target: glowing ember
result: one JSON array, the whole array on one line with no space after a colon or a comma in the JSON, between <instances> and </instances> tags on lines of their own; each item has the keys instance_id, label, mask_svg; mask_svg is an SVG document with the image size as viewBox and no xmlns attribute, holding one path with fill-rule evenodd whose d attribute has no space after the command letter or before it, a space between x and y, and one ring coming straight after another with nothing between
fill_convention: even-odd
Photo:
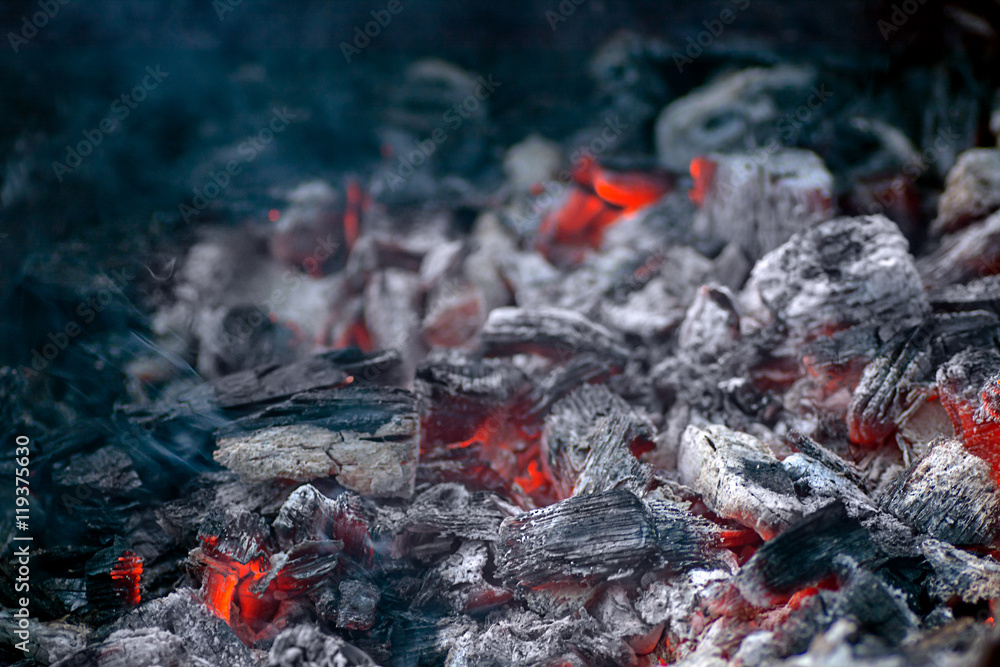
<instances>
[{"instance_id":1,"label":"glowing ember","mask_svg":"<svg viewBox=\"0 0 1000 667\"><path fill-rule=\"evenodd\" d=\"M689 193L690 200L699 206L704 204L705 198L714 178L717 167L716 162L704 157L698 157L693 159L690 165L690 173L695 182Z\"/></svg>"},{"instance_id":2,"label":"glowing ember","mask_svg":"<svg viewBox=\"0 0 1000 667\"><path fill-rule=\"evenodd\" d=\"M141 600L140 582L143 571L143 559L132 551L125 551L112 568L110 574L115 589L129 605L138 605Z\"/></svg>"}]
</instances>

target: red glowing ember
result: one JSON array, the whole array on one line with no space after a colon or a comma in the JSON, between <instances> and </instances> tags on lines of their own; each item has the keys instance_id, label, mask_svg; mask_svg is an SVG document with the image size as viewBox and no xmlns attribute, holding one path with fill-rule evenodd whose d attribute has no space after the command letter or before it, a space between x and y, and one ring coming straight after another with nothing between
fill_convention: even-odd
<instances>
[{"instance_id":1,"label":"red glowing ember","mask_svg":"<svg viewBox=\"0 0 1000 667\"><path fill-rule=\"evenodd\" d=\"M582 161L574 168L572 189L562 207L546 216L541 225L537 245L539 250L547 255L553 245L598 248L602 242L605 229L619 221L623 215L631 214L663 197L672 187L671 179L662 173L626 172L615 172L599 165L591 158Z\"/></svg>"},{"instance_id":2,"label":"red glowing ember","mask_svg":"<svg viewBox=\"0 0 1000 667\"><path fill-rule=\"evenodd\" d=\"M706 196L714 178L717 167L716 162L704 157L696 157L691 161L690 168L690 173L694 181L693 187L688 194L691 201L700 206L704 203Z\"/></svg>"},{"instance_id":3,"label":"red glowing ember","mask_svg":"<svg viewBox=\"0 0 1000 667\"><path fill-rule=\"evenodd\" d=\"M110 574L114 588L126 603L133 606L138 605L141 600L140 584L143 571L143 559L132 551L125 551L112 567Z\"/></svg>"}]
</instances>

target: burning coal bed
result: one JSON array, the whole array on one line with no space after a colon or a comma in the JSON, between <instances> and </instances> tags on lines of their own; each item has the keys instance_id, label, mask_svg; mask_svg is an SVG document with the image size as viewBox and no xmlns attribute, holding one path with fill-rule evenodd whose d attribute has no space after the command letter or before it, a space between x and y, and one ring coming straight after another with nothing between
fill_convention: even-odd
<instances>
[{"instance_id":1,"label":"burning coal bed","mask_svg":"<svg viewBox=\"0 0 1000 667\"><path fill-rule=\"evenodd\" d=\"M129 368L142 396L105 419L86 422L38 444L39 476L73 502L66 530L117 536L99 548L43 548L36 567L63 575L33 582L33 660L60 666L471 666L987 665L999 645L992 612L1000 594L1000 276L1000 149L973 148L958 155L940 194L905 168L919 151L891 125L857 120L851 108L831 104L801 145L748 152L718 123L739 115L748 134L773 125L820 86L813 72L780 65L733 72L671 102L655 119L658 165L595 152L565 168L560 146L535 136L507 150L504 188L470 204L465 194L432 206L397 201L379 184L307 182L290 193L277 221L217 229L187 249L152 319L158 352L137 354ZM15 425L39 379L4 372L5 411ZM852 142L865 154L850 160L821 149ZM414 67L413 79L447 77L431 62ZM895 195L885 215L867 212L888 191ZM911 252L921 220L932 219L916 255ZM180 494L164 502L158 490L182 483ZM10 637L17 626L7 613L2 631ZM191 472L198 450L212 458ZM184 358L198 371L176 371Z\"/></svg>"}]
</instances>

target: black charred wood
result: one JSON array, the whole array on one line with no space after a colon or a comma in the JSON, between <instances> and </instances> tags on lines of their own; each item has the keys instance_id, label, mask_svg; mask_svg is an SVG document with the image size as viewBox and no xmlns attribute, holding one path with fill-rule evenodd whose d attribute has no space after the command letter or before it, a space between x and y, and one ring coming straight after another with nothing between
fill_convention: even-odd
<instances>
[{"instance_id":1,"label":"black charred wood","mask_svg":"<svg viewBox=\"0 0 1000 667\"><path fill-rule=\"evenodd\" d=\"M481 333L482 346L485 356L508 356L522 353L537 354L559 362L566 362L577 354L587 352L605 356L618 364L623 364L630 354L620 335L599 324L593 322L575 311L556 308L500 308L492 310Z\"/></svg>"}]
</instances>

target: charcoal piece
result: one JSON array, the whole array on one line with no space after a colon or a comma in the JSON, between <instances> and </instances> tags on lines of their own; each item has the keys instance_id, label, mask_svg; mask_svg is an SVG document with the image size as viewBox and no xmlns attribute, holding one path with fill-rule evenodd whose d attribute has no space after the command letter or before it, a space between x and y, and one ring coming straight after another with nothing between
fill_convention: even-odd
<instances>
[{"instance_id":1,"label":"charcoal piece","mask_svg":"<svg viewBox=\"0 0 1000 667\"><path fill-rule=\"evenodd\" d=\"M628 596L630 592L624 587L616 585L608 588L595 605L594 616L604 627L608 633L622 637L638 655L645 655L653 651L660 639L664 626L662 622L655 625L647 624L638 614Z\"/></svg>"},{"instance_id":2,"label":"charcoal piece","mask_svg":"<svg viewBox=\"0 0 1000 667\"><path fill-rule=\"evenodd\" d=\"M980 278L1000 272L1000 212L996 212L988 217L942 238L940 245L934 252L917 260L917 267L925 285L932 292L953 284Z\"/></svg>"},{"instance_id":3,"label":"charcoal piece","mask_svg":"<svg viewBox=\"0 0 1000 667\"><path fill-rule=\"evenodd\" d=\"M492 310L481 333L482 346L485 356L506 356L522 353L538 354L560 362L568 361L574 355L581 353L592 353L605 356L620 364L624 363L630 352L618 334L601 325L591 321L575 311L555 308L540 307L531 309L515 308L500 308Z\"/></svg>"},{"instance_id":4,"label":"charcoal piece","mask_svg":"<svg viewBox=\"0 0 1000 667\"><path fill-rule=\"evenodd\" d=\"M485 573L490 561L490 553L486 543L477 541L464 541L457 551L443 559L427 576L413 602L413 607L427 608L444 604L452 613L477 613L507 602L514 597L512 593L487 581Z\"/></svg>"},{"instance_id":5,"label":"charcoal piece","mask_svg":"<svg viewBox=\"0 0 1000 667\"><path fill-rule=\"evenodd\" d=\"M914 528L951 544L989 544L1000 529L1000 492L987 463L967 450L957 439L943 439L933 444L928 453L895 479L880 499L880 506Z\"/></svg>"},{"instance_id":6,"label":"charcoal piece","mask_svg":"<svg viewBox=\"0 0 1000 667\"><path fill-rule=\"evenodd\" d=\"M768 448L753 436L735 431L720 425L711 425L702 430L690 424L683 433L678 458L680 481L700 493L706 505L721 517L735 520L753 529L766 539L771 539L803 515L803 507L796 495L794 486L787 473Z\"/></svg>"},{"instance_id":7,"label":"charcoal piece","mask_svg":"<svg viewBox=\"0 0 1000 667\"><path fill-rule=\"evenodd\" d=\"M542 444L556 487L562 496L581 495L623 487L639 496L645 492L652 478L651 468L633 455L631 448L636 441L650 442L653 436L653 428L649 420L639 415L622 399L602 385L584 385L565 398L556 403L546 418Z\"/></svg>"},{"instance_id":8,"label":"charcoal piece","mask_svg":"<svg viewBox=\"0 0 1000 667\"><path fill-rule=\"evenodd\" d=\"M297 544L285 551L274 554L270 559L270 569L261 577L249 584L247 590L255 596L262 597L273 584L281 596L288 597L295 597L313 593L321 590L325 582L337 571L340 564L339 557L342 551L343 543L335 540L309 540Z\"/></svg>"},{"instance_id":9,"label":"charcoal piece","mask_svg":"<svg viewBox=\"0 0 1000 667\"><path fill-rule=\"evenodd\" d=\"M212 667L214 663L194 653L184 640L170 632L153 627L133 630L119 630L109 635L107 639L53 664L59 667L118 667L122 665L170 665L178 667Z\"/></svg>"},{"instance_id":10,"label":"charcoal piece","mask_svg":"<svg viewBox=\"0 0 1000 667\"><path fill-rule=\"evenodd\" d=\"M368 630L374 625L376 610L380 597L379 589L370 583L356 580L344 580L339 583L339 604L336 619L336 627L351 630Z\"/></svg>"},{"instance_id":11,"label":"charcoal piece","mask_svg":"<svg viewBox=\"0 0 1000 667\"><path fill-rule=\"evenodd\" d=\"M399 352L387 351L367 355L355 349L348 348L320 354L284 365L272 364L219 377L210 382L217 405L228 410L242 410L259 409L267 404L290 398L294 395L309 391L342 387L354 382L369 383L374 381L387 386L402 386Z\"/></svg>"},{"instance_id":12,"label":"charcoal piece","mask_svg":"<svg viewBox=\"0 0 1000 667\"><path fill-rule=\"evenodd\" d=\"M497 576L510 586L517 585L528 588L561 583L625 578L656 560L658 535L653 518L640 500L629 492L618 490L573 498L505 520L501 526L497 557Z\"/></svg>"},{"instance_id":13,"label":"charcoal piece","mask_svg":"<svg viewBox=\"0 0 1000 667\"><path fill-rule=\"evenodd\" d=\"M363 387L301 393L252 415L238 419L233 425L219 432L215 459L247 481L282 479L305 481L332 476L344 486L363 495L408 497L412 492L418 453L419 420L413 396L405 390Z\"/></svg>"},{"instance_id":14,"label":"charcoal piece","mask_svg":"<svg viewBox=\"0 0 1000 667\"><path fill-rule=\"evenodd\" d=\"M717 152L732 152L773 141L783 113L779 100L784 92L797 100L809 97L808 87L816 75L806 69L789 65L770 68L751 68L725 74L667 105L656 120L655 135L657 157L662 165L677 172L685 172L693 158Z\"/></svg>"},{"instance_id":15,"label":"charcoal piece","mask_svg":"<svg viewBox=\"0 0 1000 667\"><path fill-rule=\"evenodd\" d=\"M615 633L608 633L601 624L584 610L579 610L576 614L556 619L545 619L530 611L514 611L479 631L466 633L456 641L445 662L445 667L529 667L537 665L564 665L568 667L634 667L637 663L635 651Z\"/></svg>"},{"instance_id":16,"label":"charcoal piece","mask_svg":"<svg viewBox=\"0 0 1000 667\"><path fill-rule=\"evenodd\" d=\"M459 283L443 282L431 290L427 298L426 312L421 323L420 332L425 345L430 348L441 347L456 347L468 344L480 330L485 322L488 309L482 290L478 286L467 283Z\"/></svg>"},{"instance_id":17,"label":"charcoal piece","mask_svg":"<svg viewBox=\"0 0 1000 667\"><path fill-rule=\"evenodd\" d=\"M997 599L1000 595L1000 565L991 557L981 557L938 540L928 538L921 543L920 549L934 571L935 577L929 585L929 590L932 595L944 602L956 597L967 603L973 604L979 602Z\"/></svg>"},{"instance_id":18,"label":"charcoal piece","mask_svg":"<svg viewBox=\"0 0 1000 667\"><path fill-rule=\"evenodd\" d=\"M205 519L199 529L198 539L205 547L206 551L214 557L220 556L244 565L253 560L269 556L271 551L269 526L263 518L256 514L245 510L213 510Z\"/></svg>"},{"instance_id":19,"label":"charcoal piece","mask_svg":"<svg viewBox=\"0 0 1000 667\"><path fill-rule=\"evenodd\" d=\"M832 613L834 618L848 617L856 620L863 630L883 640L890 646L898 646L919 626L919 620L909 607L903 593L887 584L881 577L862 568L849 555L840 555L833 558L838 571L838 576L843 582Z\"/></svg>"},{"instance_id":20,"label":"charcoal piece","mask_svg":"<svg viewBox=\"0 0 1000 667\"><path fill-rule=\"evenodd\" d=\"M694 231L703 237L737 242L750 258L758 258L780 246L794 234L833 217L833 178L819 157L808 151L797 149L785 149L773 153L763 162L749 154L711 155L701 158L711 162L712 177L706 191L697 195L703 200L693 222Z\"/></svg>"},{"instance_id":21,"label":"charcoal piece","mask_svg":"<svg viewBox=\"0 0 1000 667\"><path fill-rule=\"evenodd\" d=\"M879 355L866 366L848 407L847 420L851 440L856 443L872 446L880 445L893 434L900 424L904 412L915 400L912 395L920 381L929 379L932 372L930 353L931 337L937 328L933 319L924 324L896 335Z\"/></svg>"},{"instance_id":22,"label":"charcoal piece","mask_svg":"<svg viewBox=\"0 0 1000 667\"><path fill-rule=\"evenodd\" d=\"M850 518L843 503L835 502L807 516L784 532L760 547L734 578L734 583L745 600L758 607L770 607L783 601L801 589L814 584L836 572L832 559L839 554L847 555L861 565L875 562L879 553L867 530L855 519Z\"/></svg>"},{"instance_id":23,"label":"charcoal piece","mask_svg":"<svg viewBox=\"0 0 1000 667\"><path fill-rule=\"evenodd\" d=\"M226 622L214 614L191 590L181 589L165 597L144 604L115 623L112 628L116 630L136 631L147 628L164 630L181 639L191 654L201 658L212 665L223 665L235 667L253 667L258 664L249 650L240 640Z\"/></svg>"},{"instance_id":24,"label":"charcoal piece","mask_svg":"<svg viewBox=\"0 0 1000 667\"><path fill-rule=\"evenodd\" d=\"M873 322L882 323L885 339L906 326L920 322L929 311L929 305L906 241L896 225L881 215L830 220L796 235L757 263L741 295L744 318L755 320L762 326L780 322L787 327L792 338L799 340L841 327Z\"/></svg>"},{"instance_id":25,"label":"charcoal piece","mask_svg":"<svg viewBox=\"0 0 1000 667\"><path fill-rule=\"evenodd\" d=\"M412 536L428 535L446 537L449 545L454 537L491 542L499 540L498 531L503 520L518 511L492 494L468 491L463 485L455 483L444 483L435 486L417 495L408 508L402 509L383 506L379 510L379 518L373 531L383 535Z\"/></svg>"},{"instance_id":26,"label":"charcoal piece","mask_svg":"<svg viewBox=\"0 0 1000 667\"><path fill-rule=\"evenodd\" d=\"M831 471L847 480L860 489L865 489L865 481L862 473L854 463L848 461L806 436L792 429L785 437L785 442L795 449L818 462Z\"/></svg>"},{"instance_id":27,"label":"charcoal piece","mask_svg":"<svg viewBox=\"0 0 1000 667\"><path fill-rule=\"evenodd\" d=\"M928 297L931 305L936 312L955 312L984 310L996 313L1000 311L1000 274L976 279L964 284L951 285L929 292Z\"/></svg>"},{"instance_id":28,"label":"charcoal piece","mask_svg":"<svg viewBox=\"0 0 1000 667\"><path fill-rule=\"evenodd\" d=\"M109 445L87 453L80 453L70 456L66 461L56 465L53 474L53 481L67 487L86 486L110 494L125 494L141 487L142 483L131 458L125 451L113 445Z\"/></svg>"},{"instance_id":29,"label":"charcoal piece","mask_svg":"<svg viewBox=\"0 0 1000 667\"><path fill-rule=\"evenodd\" d=\"M732 295L727 288L707 285L701 287L687 312L678 332L678 347L685 353L702 363L708 364L715 361L733 348L740 335L740 317Z\"/></svg>"},{"instance_id":30,"label":"charcoal piece","mask_svg":"<svg viewBox=\"0 0 1000 667\"><path fill-rule=\"evenodd\" d=\"M117 613L138 605L141 598L141 579L143 568L143 560L120 538L116 538L112 545L95 553L85 566L87 599L92 607L103 612Z\"/></svg>"},{"instance_id":31,"label":"charcoal piece","mask_svg":"<svg viewBox=\"0 0 1000 667\"><path fill-rule=\"evenodd\" d=\"M362 650L345 642L340 638L323 633L320 629L312 625L299 625L283 631L276 637L268 654L267 667L377 667L376 663Z\"/></svg>"},{"instance_id":32,"label":"charcoal piece","mask_svg":"<svg viewBox=\"0 0 1000 667\"><path fill-rule=\"evenodd\" d=\"M523 402L531 387L529 379L520 369L504 360L484 359L462 351L434 351L416 370L415 389L424 407L423 418L424 432L430 442L424 442L424 447L436 442L444 443L461 442L472 436L474 431L491 416L513 409Z\"/></svg>"},{"instance_id":33,"label":"charcoal piece","mask_svg":"<svg viewBox=\"0 0 1000 667\"><path fill-rule=\"evenodd\" d=\"M963 152L947 175L944 192L938 200L938 217L932 222L931 232L938 235L954 232L969 223L987 216L1000 207L1000 149L976 148Z\"/></svg>"},{"instance_id":34,"label":"charcoal piece","mask_svg":"<svg viewBox=\"0 0 1000 667\"><path fill-rule=\"evenodd\" d=\"M631 334L647 339L654 339L675 328L682 322L686 310L702 284L710 280L712 276L712 264L704 255L686 246L668 246L657 258L654 269L644 265L639 270L652 272L652 278L618 300L600 302L600 321L624 333ZM641 282L633 276L629 280L630 285Z\"/></svg>"},{"instance_id":35,"label":"charcoal piece","mask_svg":"<svg viewBox=\"0 0 1000 667\"><path fill-rule=\"evenodd\" d=\"M391 268L379 272L369 280L365 289L364 301L365 323L376 349L391 349L400 352L403 377L412 378L418 359L421 354L420 325L418 313L420 286L418 275L398 269Z\"/></svg>"},{"instance_id":36,"label":"charcoal piece","mask_svg":"<svg viewBox=\"0 0 1000 667\"><path fill-rule=\"evenodd\" d=\"M526 406L518 415L527 423L533 423L544 418L555 403L582 385L608 381L621 368L616 361L605 356L592 353L582 353L574 356L568 362L553 369L533 384Z\"/></svg>"},{"instance_id":37,"label":"charcoal piece","mask_svg":"<svg viewBox=\"0 0 1000 667\"><path fill-rule=\"evenodd\" d=\"M275 535L281 548L288 549L298 543L308 540L320 540L331 538L343 542L344 551L359 561L363 561L371 554L372 544L368 534L369 520L362 505L360 497L350 492L343 492L335 498L328 498L311 485L307 484L296 489L282 506L273 523Z\"/></svg>"}]
</instances>

